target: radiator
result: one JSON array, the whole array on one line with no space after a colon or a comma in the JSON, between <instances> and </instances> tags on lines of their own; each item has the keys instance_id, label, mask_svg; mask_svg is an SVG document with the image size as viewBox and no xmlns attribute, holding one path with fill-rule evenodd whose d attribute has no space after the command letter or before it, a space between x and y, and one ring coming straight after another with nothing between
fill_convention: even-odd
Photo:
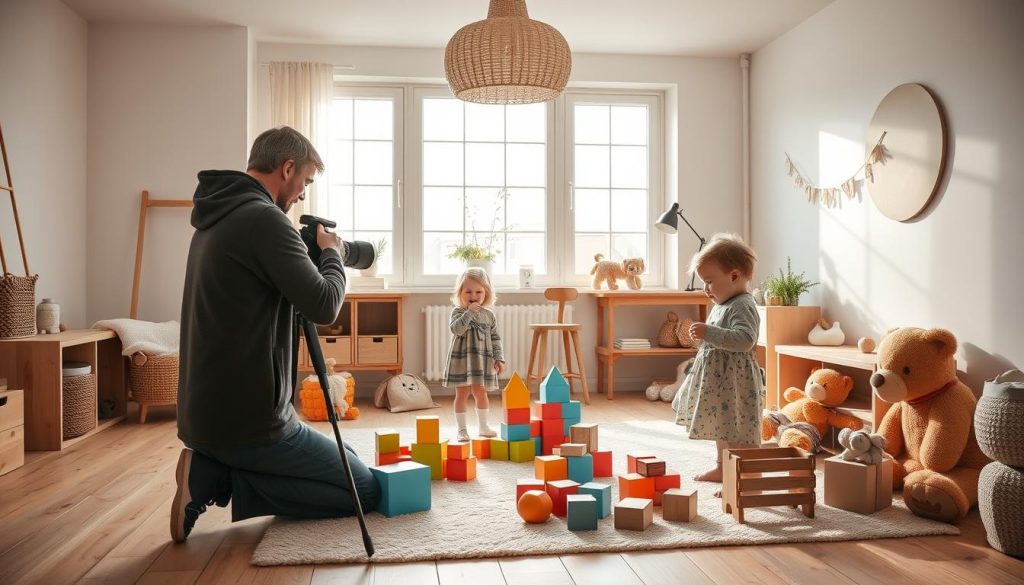
<instances>
[{"instance_id":1,"label":"radiator","mask_svg":"<svg viewBox=\"0 0 1024 585\"><path fill-rule=\"evenodd\" d=\"M501 378L508 378L514 370L525 380L532 337L531 324L557 323L557 304L538 304L534 305L496 305L490 308L495 312L499 335L502 340L507 368ZM424 378L429 381L440 381L443 375L452 338L449 326L449 321L452 309L451 305L429 305L422 308L426 318L425 337L425 365ZM547 342L547 354L544 364L557 365L563 372L565 368L564 351L561 335L550 331ZM565 305L564 322L572 322L572 305Z\"/></svg>"}]
</instances>

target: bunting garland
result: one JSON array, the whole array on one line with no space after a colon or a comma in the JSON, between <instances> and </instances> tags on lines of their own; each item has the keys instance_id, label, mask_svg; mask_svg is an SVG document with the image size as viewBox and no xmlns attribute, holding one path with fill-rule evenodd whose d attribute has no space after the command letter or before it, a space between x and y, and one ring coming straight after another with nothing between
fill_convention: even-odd
<instances>
[{"instance_id":1,"label":"bunting garland","mask_svg":"<svg viewBox=\"0 0 1024 585\"><path fill-rule=\"evenodd\" d=\"M829 208L833 208L839 204L840 192L846 195L848 199L853 199L859 190L857 175L864 170L864 180L874 182L873 164L884 164L888 157L883 142L887 132L883 132L879 139L868 155L865 161L851 176L836 187L823 187L816 185L805 178L800 172L787 153L785 153L785 164L787 175L793 179L794 186L803 191L808 202L814 204L820 203Z\"/></svg>"}]
</instances>

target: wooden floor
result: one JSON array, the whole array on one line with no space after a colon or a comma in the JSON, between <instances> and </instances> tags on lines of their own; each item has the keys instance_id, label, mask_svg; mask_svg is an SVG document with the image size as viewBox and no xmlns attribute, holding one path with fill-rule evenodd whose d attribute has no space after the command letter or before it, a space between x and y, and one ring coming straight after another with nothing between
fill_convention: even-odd
<instances>
[{"instance_id":1,"label":"wooden floor","mask_svg":"<svg viewBox=\"0 0 1024 585\"><path fill-rule=\"evenodd\" d=\"M0 583L69 583L210 584L259 583L306 584L520 584L535 585L554 584L805 583L1024 583L1024 563L995 551L985 544L984 530L976 510L963 522L961 537L929 537L852 542L726 547L664 551L590 554L465 561L448 561L369 565L337 565L261 568L249 565L249 559L268 524L267 518L231 524L227 509L214 508L202 516L186 544L172 545L168 531L170 501L174 492L173 468L181 447L171 409L154 409L148 424L122 423L60 453L30 453L26 466L0 478ZM584 415L589 422L600 422L668 417L669 406L624 393L611 402L598 395ZM409 426L417 412L393 415L361 403L362 419L345 423L343 428ZM443 424L452 424L451 399L439 398Z\"/></svg>"}]
</instances>

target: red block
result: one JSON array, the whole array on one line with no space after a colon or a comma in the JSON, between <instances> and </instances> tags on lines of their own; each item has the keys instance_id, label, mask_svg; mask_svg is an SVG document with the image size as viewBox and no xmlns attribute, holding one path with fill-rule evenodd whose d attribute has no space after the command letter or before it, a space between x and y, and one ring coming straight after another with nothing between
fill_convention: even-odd
<instances>
[{"instance_id":1,"label":"red block","mask_svg":"<svg viewBox=\"0 0 1024 585\"><path fill-rule=\"evenodd\" d=\"M545 420L562 419L562 403L548 403L534 402L534 415L539 418Z\"/></svg>"},{"instance_id":2,"label":"red block","mask_svg":"<svg viewBox=\"0 0 1024 585\"><path fill-rule=\"evenodd\" d=\"M571 480L559 480L555 481L547 482L546 490L552 500L553 504L552 513L559 517L565 517L567 514L567 503L566 496L577 494L579 484Z\"/></svg>"},{"instance_id":3,"label":"red block","mask_svg":"<svg viewBox=\"0 0 1024 585\"><path fill-rule=\"evenodd\" d=\"M541 422L541 435L545 438L552 436L563 437L565 433L564 422L561 418L557 419L543 419Z\"/></svg>"},{"instance_id":4,"label":"red block","mask_svg":"<svg viewBox=\"0 0 1024 585\"><path fill-rule=\"evenodd\" d=\"M541 426L541 419L535 418L531 418L530 422L531 428L530 433L531 437L542 437Z\"/></svg>"},{"instance_id":5,"label":"red block","mask_svg":"<svg viewBox=\"0 0 1024 585\"><path fill-rule=\"evenodd\" d=\"M663 496L666 491L660 491L656 490L653 501L655 506L662 506Z\"/></svg>"},{"instance_id":6,"label":"red block","mask_svg":"<svg viewBox=\"0 0 1024 585\"><path fill-rule=\"evenodd\" d=\"M379 466L393 464L399 462L401 456L398 452L392 453L385 453L375 452L375 462L376 466Z\"/></svg>"},{"instance_id":7,"label":"red block","mask_svg":"<svg viewBox=\"0 0 1024 585\"><path fill-rule=\"evenodd\" d=\"M399 454L398 461L398 462L407 461L412 461L412 457L411 454Z\"/></svg>"},{"instance_id":8,"label":"red block","mask_svg":"<svg viewBox=\"0 0 1024 585\"><path fill-rule=\"evenodd\" d=\"M516 493L516 503L526 491L535 490L546 491L546 484L543 480L528 478L525 478L517 480Z\"/></svg>"},{"instance_id":9,"label":"red block","mask_svg":"<svg viewBox=\"0 0 1024 585\"><path fill-rule=\"evenodd\" d=\"M681 488L681 479L680 474L668 474L654 477L655 483L655 488L656 492L663 491L675 488Z\"/></svg>"},{"instance_id":10,"label":"red block","mask_svg":"<svg viewBox=\"0 0 1024 585\"><path fill-rule=\"evenodd\" d=\"M470 458L470 443L466 442L452 441L448 443L447 450L447 459L464 460Z\"/></svg>"},{"instance_id":11,"label":"red block","mask_svg":"<svg viewBox=\"0 0 1024 585\"><path fill-rule=\"evenodd\" d=\"M448 459L442 463L447 465L447 480L468 481L476 479L477 469L477 460L474 456L466 459Z\"/></svg>"},{"instance_id":12,"label":"red block","mask_svg":"<svg viewBox=\"0 0 1024 585\"><path fill-rule=\"evenodd\" d=\"M591 454L593 458L594 476L596 478L613 477L613 453L609 450L603 451L592 451Z\"/></svg>"},{"instance_id":13,"label":"red block","mask_svg":"<svg viewBox=\"0 0 1024 585\"><path fill-rule=\"evenodd\" d=\"M508 409L504 410L503 420L507 425L520 424L530 424L530 408L520 408L518 409Z\"/></svg>"},{"instance_id":14,"label":"red block","mask_svg":"<svg viewBox=\"0 0 1024 585\"><path fill-rule=\"evenodd\" d=\"M565 440L565 436L542 436L542 455L551 455L553 449L560 446Z\"/></svg>"},{"instance_id":15,"label":"red block","mask_svg":"<svg viewBox=\"0 0 1024 585\"><path fill-rule=\"evenodd\" d=\"M627 473L637 473L636 462L637 459L656 459L656 457L649 455L639 455L627 454Z\"/></svg>"},{"instance_id":16,"label":"red block","mask_svg":"<svg viewBox=\"0 0 1024 585\"><path fill-rule=\"evenodd\" d=\"M491 439L487 438L478 438L476 439L471 439L471 447L472 455L480 459L490 459L490 451Z\"/></svg>"},{"instance_id":17,"label":"red block","mask_svg":"<svg viewBox=\"0 0 1024 585\"><path fill-rule=\"evenodd\" d=\"M636 473L618 476L619 496L620 500L627 498L641 498L654 500L655 496L655 491L654 478L642 476Z\"/></svg>"},{"instance_id":18,"label":"red block","mask_svg":"<svg viewBox=\"0 0 1024 585\"><path fill-rule=\"evenodd\" d=\"M402 455L411 455L411 446L409 445L400 445L399 452Z\"/></svg>"}]
</instances>

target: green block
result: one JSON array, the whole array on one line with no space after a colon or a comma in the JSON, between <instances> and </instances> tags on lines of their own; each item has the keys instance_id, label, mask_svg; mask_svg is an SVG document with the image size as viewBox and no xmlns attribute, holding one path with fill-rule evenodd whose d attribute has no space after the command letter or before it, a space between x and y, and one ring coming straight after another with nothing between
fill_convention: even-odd
<instances>
[{"instance_id":1,"label":"green block","mask_svg":"<svg viewBox=\"0 0 1024 585\"><path fill-rule=\"evenodd\" d=\"M532 462L536 454L536 446L535 442L532 438L527 440L517 441L512 441L508 443L509 459L514 462Z\"/></svg>"},{"instance_id":2,"label":"green block","mask_svg":"<svg viewBox=\"0 0 1024 585\"><path fill-rule=\"evenodd\" d=\"M596 499L591 495L575 495L569 495L566 497L567 519L567 528L572 531L589 530L596 530L598 527L598 507Z\"/></svg>"},{"instance_id":3,"label":"green block","mask_svg":"<svg viewBox=\"0 0 1024 585\"><path fill-rule=\"evenodd\" d=\"M491 440L491 459L498 460L509 460L510 449L509 448L509 442L505 440L495 438Z\"/></svg>"},{"instance_id":4,"label":"green block","mask_svg":"<svg viewBox=\"0 0 1024 585\"><path fill-rule=\"evenodd\" d=\"M412 460L427 466L431 468L431 479L436 480L444 479L444 467L443 462L447 457L447 440L437 444L423 443L416 443L412 444L411 451Z\"/></svg>"},{"instance_id":5,"label":"green block","mask_svg":"<svg viewBox=\"0 0 1024 585\"><path fill-rule=\"evenodd\" d=\"M383 515L388 517L417 512L431 510L431 485L429 468L421 464L408 461L404 461L395 464L377 467L370 467L370 471L377 480L381 489L381 494L377 510Z\"/></svg>"},{"instance_id":6,"label":"green block","mask_svg":"<svg viewBox=\"0 0 1024 585\"><path fill-rule=\"evenodd\" d=\"M603 519L611 514L611 485L603 484L593 482L589 482L579 486L578 491L578 495L590 495L594 497L597 502L597 509L598 517Z\"/></svg>"}]
</instances>

